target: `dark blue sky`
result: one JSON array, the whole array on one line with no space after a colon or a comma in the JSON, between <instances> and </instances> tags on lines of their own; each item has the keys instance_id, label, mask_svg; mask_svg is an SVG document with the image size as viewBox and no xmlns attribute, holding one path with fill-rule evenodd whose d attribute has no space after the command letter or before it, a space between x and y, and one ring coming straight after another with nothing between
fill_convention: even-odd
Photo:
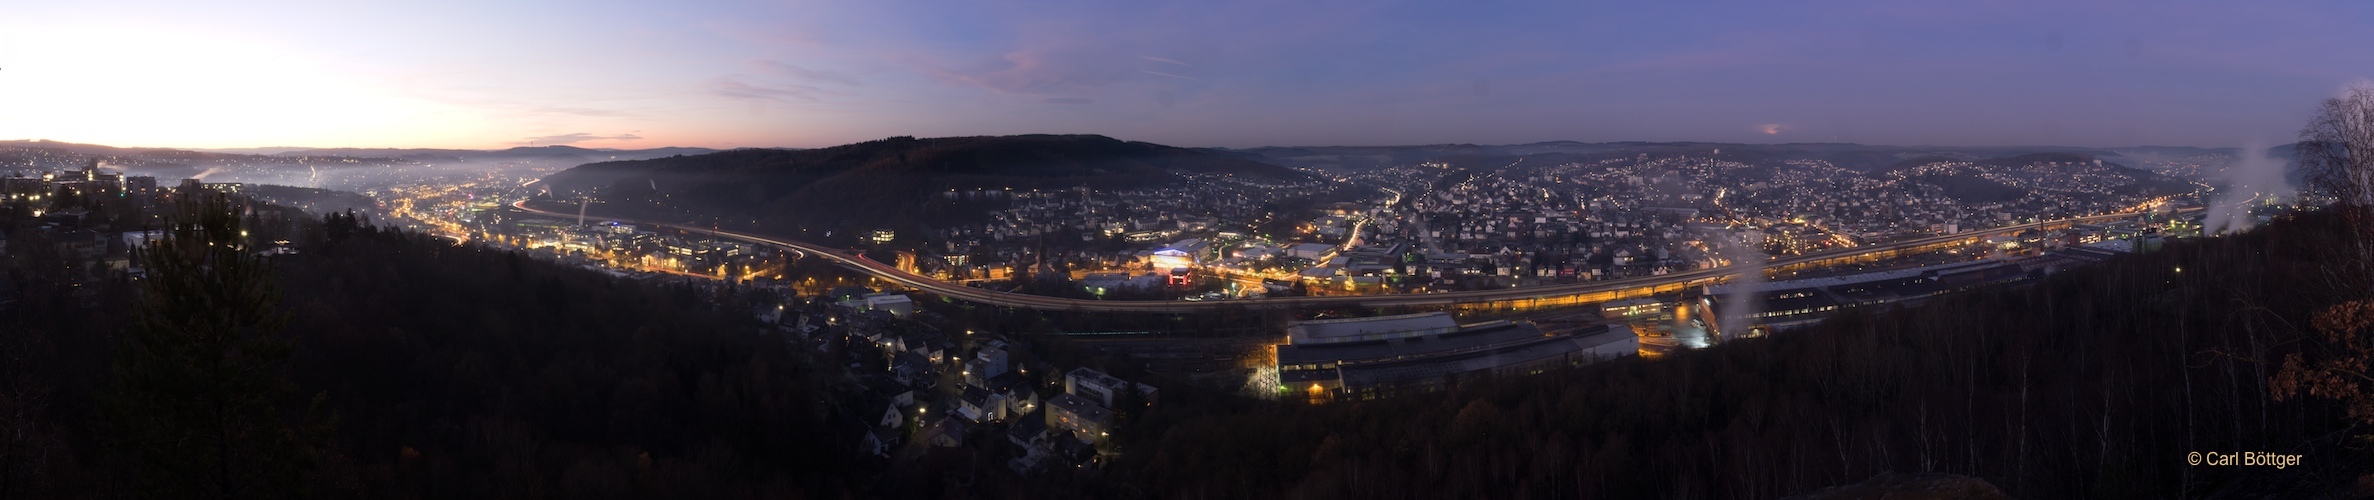
<instances>
[{"instance_id":1,"label":"dark blue sky","mask_svg":"<svg viewBox=\"0 0 2374 500\"><path fill-rule=\"evenodd\" d=\"M1093 1L631 2L557 0L529 2L38 2L0 20L0 110L0 137L185 147L310 146L822 146L896 135L1088 133L1188 146L1327 145L1621 140L1979 145L2226 145L2288 141L2318 101L2374 73L2374 5L2366 2L1578 2Z\"/></svg>"}]
</instances>

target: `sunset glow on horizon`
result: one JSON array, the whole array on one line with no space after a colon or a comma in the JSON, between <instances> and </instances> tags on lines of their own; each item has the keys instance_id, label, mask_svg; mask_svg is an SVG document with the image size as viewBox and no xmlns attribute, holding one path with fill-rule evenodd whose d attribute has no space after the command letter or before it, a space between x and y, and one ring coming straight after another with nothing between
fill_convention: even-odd
<instances>
[{"instance_id":1,"label":"sunset glow on horizon","mask_svg":"<svg viewBox=\"0 0 2374 500\"><path fill-rule=\"evenodd\" d=\"M322 147L496 148L561 144L586 147L818 147L897 135L925 136L1086 133L1188 146L1647 141L1852 142L1887 144L2231 145L2245 140L2289 137L2311 101L2370 75L2368 55L2329 50L2364 42L2347 27L2374 24L2374 8L2356 2L2307 6L2110 4L2105 6L1765 5L1610 7L1564 3L1492 7L1425 4L1280 6L1256 1L1152 5L894 2L860 5L819 2L702 2L661 6L620 2L420 3L333 6L302 2L50 2L9 7L0 22L0 138L179 148Z\"/></svg>"}]
</instances>

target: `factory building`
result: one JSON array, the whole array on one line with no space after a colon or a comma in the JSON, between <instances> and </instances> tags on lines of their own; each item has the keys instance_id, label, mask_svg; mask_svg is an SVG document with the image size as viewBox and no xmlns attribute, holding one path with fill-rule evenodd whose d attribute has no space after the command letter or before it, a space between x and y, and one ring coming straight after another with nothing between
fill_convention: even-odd
<instances>
[{"instance_id":1,"label":"factory building","mask_svg":"<svg viewBox=\"0 0 2374 500\"><path fill-rule=\"evenodd\" d=\"M1701 295L1712 298L1714 307L1724 318L1736 314L1725 310L1728 306L1750 308L1743 316L1753 323L1782 326L1819 320L1828 313L1839 309L1902 303L1913 303L1940 295L2022 280L2031 276L2022 264L2013 262L1978 261L1899 270L1773 282L1754 285L1722 284L1706 286ZM1731 304L1739 297L1752 297L1753 303L1745 305ZM1742 286L1755 286L1743 294Z\"/></svg>"},{"instance_id":2,"label":"factory building","mask_svg":"<svg viewBox=\"0 0 2374 500\"><path fill-rule=\"evenodd\" d=\"M1501 321L1460 325L1449 314L1436 312L1373 318L1327 320L1297 323L1288 329L1290 343L1275 346L1282 391L1317 400L1364 400L1440 391L1468 379L1498 375L1524 375L1638 353L1638 339L1630 328L1618 325L1600 325L1561 335L1546 334L1534 323Z\"/></svg>"}]
</instances>

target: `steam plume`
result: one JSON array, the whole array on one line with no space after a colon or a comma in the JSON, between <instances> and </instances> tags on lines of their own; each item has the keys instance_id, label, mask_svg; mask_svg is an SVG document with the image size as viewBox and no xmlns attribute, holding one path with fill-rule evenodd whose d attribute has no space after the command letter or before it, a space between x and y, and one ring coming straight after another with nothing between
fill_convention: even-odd
<instances>
[{"instance_id":1,"label":"steam plume","mask_svg":"<svg viewBox=\"0 0 2374 500\"><path fill-rule=\"evenodd\" d=\"M1717 327L1721 338L1739 338L1745 336L1754 323L1752 318L1762 307L1761 301L1766 257L1758 250L1736 240L1730 240L1724 247L1725 256L1739 272L1731 277L1727 282L1729 293L1725 294L1719 307L1719 321Z\"/></svg>"},{"instance_id":2,"label":"steam plume","mask_svg":"<svg viewBox=\"0 0 2374 500\"><path fill-rule=\"evenodd\" d=\"M2223 185L2209 203L2204 221L2204 233L2220 234L2244 231L2250 228L2255 222L2250 211L2251 206L2261 200L2290 198L2296 195L2296 189L2287 181L2285 163L2268 158L2265 147L2255 143L2244 146L2238 153L2236 160L2221 172L2219 180Z\"/></svg>"}]
</instances>

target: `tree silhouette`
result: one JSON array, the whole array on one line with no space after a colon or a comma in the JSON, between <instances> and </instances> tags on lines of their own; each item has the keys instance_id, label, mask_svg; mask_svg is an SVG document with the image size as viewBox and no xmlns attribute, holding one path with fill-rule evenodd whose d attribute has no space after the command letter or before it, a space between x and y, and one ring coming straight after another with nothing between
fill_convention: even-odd
<instances>
[{"instance_id":1,"label":"tree silhouette","mask_svg":"<svg viewBox=\"0 0 2374 500\"><path fill-rule=\"evenodd\" d=\"M350 209L342 213L331 213L324 216L326 241L334 244L345 240L357 233L362 224L355 211Z\"/></svg>"},{"instance_id":2,"label":"tree silhouette","mask_svg":"<svg viewBox=\"0 0 2374 500\"><path fill-rule=\"evenodd\" d=\"M279 404L294 390L282 371L293 344L277 334L285 316L276 310L278 291L267 261L250 248L238 209L220 195L187 202L164 238L139 251L147 276L115 364L116 386L101 398L104 433L115 459L125 461L142 496L207 498L262 497L298 494L299 477L311 456L305 440L284 416Z\"/></svg>"},{"instance_id":3,"label":"tree silhouette","mask_svg":"<svg viewBox=\"0 0 2374 500\"><path fill-rule=\"evenodd\" d=\"M2337 207L2361 236L2374 236L2374 218L2368 215L2374 208L2374 86L2360 85L2349 89L2341 96L2326 100L2299 135L2299 141L2295 145L2299 166L2305 178L2307 193L2335 199ZM2362 266L2368 261L2374 261L2374 247L2361 238L2358 248Z\"/></svg>"},{"instance_id":4,"label":"tree silhouette","mask_svg":"<svg viewBox=\"0 0 2374 500\"><path fill-rule=\"evenodd\" d=\"M2374 360L2374 301L2365 295L2369 283L2374 283L2374 227L2374 86L2358 85L2325 102L2303 130L2295 147L2309 193L2332 198L2350 233L2347 258L2333 259L2340 267L2331 274L2349 301L2327 307L2318 313L2313 326L2324 335L2309 337L2312 348L2306 353L2291 353L2270 383L2275 397L2316 396L2341 401L2351 419L2374 425Z\"/></svg>"},{"instance_id":5,"label":"tree silhouette","mask_svg":"<svg viewBox=\"0 0 2374 500\"><path fill-rule=\"evenodd\" d=\"M2312 361L2297 352L2285 357L2282 368L2270 383L2271 391L2278 400L2301 396L2316 396L2340 401L2349 417L2363 423L2374 424L2374 344L2369 344L2367 332L2374 329L2374 300L2357 300L2328 307L2315 316L2313 326L2323 334L2322 352Z\"/></svg>"}]
</instances>

